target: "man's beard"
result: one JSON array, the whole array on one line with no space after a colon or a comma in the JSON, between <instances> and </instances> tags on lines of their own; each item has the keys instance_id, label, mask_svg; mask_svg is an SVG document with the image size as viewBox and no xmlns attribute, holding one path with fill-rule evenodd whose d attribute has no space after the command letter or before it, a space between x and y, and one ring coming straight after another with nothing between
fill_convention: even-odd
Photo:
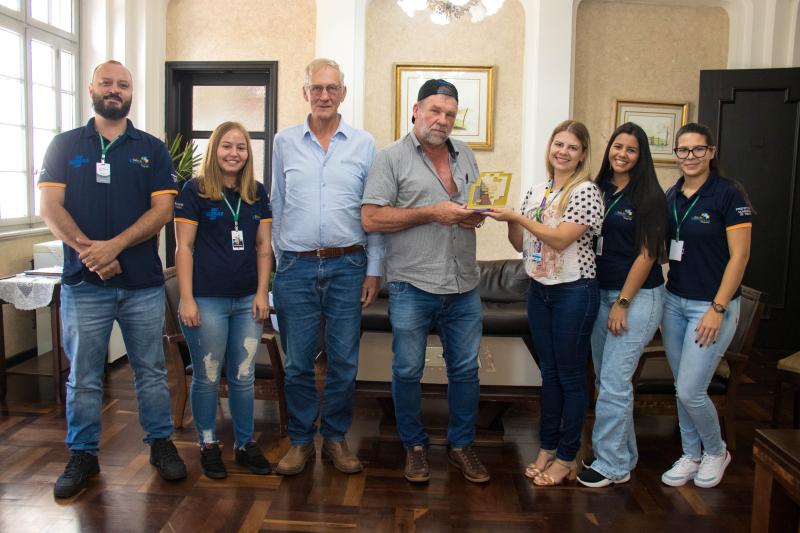
<instances>
[{"instance_id":1,"label":"man's beard","mask_svg":"<svg viewBox=\"0 0 800 533\"><path fill-rule=\"evenodd\" d=\"M423 126L422 130L421 135L424 141L428 144L432 146L438 146L446 142L449 135L445 132L438 131L433 129L429 127L427 128Z\"/></svg>"},{"instance_id":2,"label":"man's beard","mask_svg":"<svg viewBox=\"0 0 800 533\"><path fill-rule=\"evenodd\" d=\"M130 98L127 102L119 98L123 105L119 106L109 105L104 101L104 98L98 95L92 95L92 106L96 113L107 120L119 120L128 116L132 102Z\"/></svg>"}]
</instances>

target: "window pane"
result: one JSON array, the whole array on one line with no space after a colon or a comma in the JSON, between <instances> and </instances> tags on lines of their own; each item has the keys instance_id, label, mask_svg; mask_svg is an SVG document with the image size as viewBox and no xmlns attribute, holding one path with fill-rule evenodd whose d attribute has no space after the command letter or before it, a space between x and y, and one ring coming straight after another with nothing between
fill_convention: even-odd
<instances>
[{"instance_id":1,"label":"window pane","mask_svg":"<svg viewBox=\"0 0 800 533\"><path fill-rule=\"evenodd\" d=\"M25 132L24 127L0 125L0 171L25 171L25 141Z\"/></svg>"},{"instance_id":2,"label":"window pane","mask_svg":"<svg viewBox=\"0 0 800 533\"><path fill-rule=\"evenodd\" d=\"M32 71L32 82L50 87L53 87L53 60L52 47L34 40L31 40L31 47Z\"/></svg>"},{"instance_id":3,"label":"window pane","mask_svg":"<svg viewBox=\"0 0 800 533\"><path fill-rule=\"evenodd\" d=\"M61 63L61 90L70 92L74 91L74 55L61 49L60 53Z\"/></svg>"},{"instance_id":4,"label":"window pane","mask_svg":"<svg viewBox=\"0 0 800 533\"><path fill-rule=\"evenodd\" d=\"M201 170L205 152L209 143L209 139L192 139L197 147L195 154L200 156L200 164L195 171L199 174Z\"/></svg>"},{"instance_id":5,"label":"window pane","mask_svg":"<svg viewBox=\"0 0 800 533\"><path fill-rule=\"evenodd\" d=\"M0 102L3 102L0 106L0 123L20 125L24 125L23 116L23 86L21 81L11 80L4 78L0 78Z\"/></svg>"},{"instance_id":6,"label":"window pane","mask_svg":"<svg viewBox=\"0 0 800 533\"><path fill-rule=\"evenodd\" d=\"M39 176L38 175L42 167L43 158L47 148L54 137L54 132L46 130L33 129L33 145L34 167L34 184L38 181Z\"/></svg>"},{"instance_id":7,"label":"window pane","mask_svg":"<svg viewBox=\"0 0 800 533\"><path fill-rule=\"evenodd\" d=\"M33 126L38 128L55 129L56 125L55 106L55 90L37 85L32 85L33 100L32 104L33 116Z\"/></svg>"},{"instance_id":8,"label":"window pane","mask_svg":"<svg viewBox=\"0 0 800 533\"><path fill-rule=\"evenodd\" d=\"M19 4L18 0L0 0L0 5L4 6L16 11L19 11Z\"/></svg>"},{"instance_id":9,"label":"window pane","mask_svg":"<svg viewBox=\"0 0 800 533\"><path fill-rule=\"evenodd\" d=\"M0 55L0 75L16 78L21 78L22 68L22 55L20 51L21 36L18 34L0 27L0 48L3 52Z\"/></svg>"},{"instance_id":10,"label":"window pane","mask_svg":"<svg viewBox=\"0 0 800 533\"><path fill-rule=\"evenodd\" d=\"M262 86L193 86L193 131L212 131L220 124L226 121L236 121L241 123L250 131L264 131L265 117L265 102L266 88Z\"/></svg>"},{"instance_id":11,"label":"window pane","mask_svg":"<svg viewBox=\"0 0 800 533\"><path fill-rule=\"evenodd\" d=\"M61 131L67 131L75 127L74 95L63 93L61 95L61 110L62 114L61 127Z\"/></svg>"},{"instance_id":12,"label":"window pane","mask_svg":"<svg viewBox=\"0 0 800 533\"><path fill-rule=\"evenodd\" d=\"M52 24L63 30L71 33L73 32L72 21L72 0L53 0L53 20ZM55 16L58 11L59 15Z\"/></svg>"},{"instance_id":13,"label":"window pane","mask_svg":"<svg viewBox=\"0 0 800 533\"><path fill-rule=\"evenodd\" d=\"M264 155L265 141L260 139L251 139L251 144L253 152L253 158L254 172L256 180L264 184Z\"/></svg>"},{"instance_id":14,"label":"window pane","mask_svg":"<svg viewBox=\"0 0 800 533\"><path fill-rule=\"evenodd\" d=\"M48 16L48 0L31 0L31 15L34 19L39 20L46 23L49 23Z\"/></svg>"},{"instance_id":15,"label":"window pane","mask_svg":"<svg viewBox=\"0 0 800 533\"><path fill-rule=\"evenodd\" d=\"M0 189L3 193L0 197L0 219L16 218L27 216L27 209L26 178L24 173L18 173L0 172Z\"/></svg>"}]
</instances>

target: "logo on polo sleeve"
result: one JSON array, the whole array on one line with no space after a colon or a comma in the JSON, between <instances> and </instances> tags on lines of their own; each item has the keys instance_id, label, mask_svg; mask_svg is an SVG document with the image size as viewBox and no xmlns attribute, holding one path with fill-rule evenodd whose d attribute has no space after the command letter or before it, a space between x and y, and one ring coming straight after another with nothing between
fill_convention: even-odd
<instances>
[{"instance_id":1,"label":"logo on polo sleeve","mask_svg":"<svg viewBox=\"0 0 800 533\"><path fill-rule=\"evenodd\" d=\"M75 166L73 167L78 168L80 167L82 163L89 163L89 158L85 158L81 155L77 155L74 159L69 161L69 164Z\"/></svg>"},{"instance_id":2,"label":"logo on polo sleeve","mask_svg":"<svg viewBox=\"0 0 800 533\"><path fill-rule=\"evenodd\" d=\"M131 158L130 161L132 163L138 164L143 168L149 168L149 158L146 156L144 156L140 158Z\"/></svg>"}]
</instances>

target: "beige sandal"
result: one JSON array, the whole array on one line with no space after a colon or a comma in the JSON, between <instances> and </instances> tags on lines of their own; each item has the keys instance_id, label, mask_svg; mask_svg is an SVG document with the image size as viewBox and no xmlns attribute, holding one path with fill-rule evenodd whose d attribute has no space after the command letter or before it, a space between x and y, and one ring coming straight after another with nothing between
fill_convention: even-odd
<instances>
[{"instance_id":1,"label":"beige sandal","mask_svg":"<svg viewBox=\"0 0 800 533\"><path fill-rule=\"evenodd\" d=\"M533 462L526 467L525 476L531 479L536 477L542 473L542 472L536 464L536 462ZM555 458L556 450L550 450L540 449L540 453L544 452L553 458L547 462L545 466L545 471L554 462Z\"/></svg>"},{"instance_id":2,"label":"beige sandal","mask_svg":"<svg viewBox=\"0 0 800 533\"><path fill-rule=\"evenodd\" d=\"M552 486L559 485L566 482L575 480L577 476L577 463L575 459L569 463L556 459L554 462L569 469L569 472L558 482L556 482L552 475L547 472L543 472L533 479L534 484L538 486Z\"/></svg>"}]
</instances>

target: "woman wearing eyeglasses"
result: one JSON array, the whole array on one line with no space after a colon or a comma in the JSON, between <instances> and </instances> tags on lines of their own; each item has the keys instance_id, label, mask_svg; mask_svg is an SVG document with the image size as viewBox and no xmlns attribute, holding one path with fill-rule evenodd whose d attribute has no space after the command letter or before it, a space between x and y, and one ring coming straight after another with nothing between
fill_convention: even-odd
<instances>
[{"instance_id":1,"label":"woman wearing eyeglasses","mask_svg":"<svg viewBox=\"0 0 800 533\"><path fill-rule=\"evenodd\" d=\"M625 123L612 134L595 182L602 192L605 206L602 234L596 239L597 275L600 292L600 308L592 336L592 351L598 394L592 441L596 457L578 477L580 483L590 487L598 487L627 482L638 458L633 423L633 387L631 381L645 346L653 337L661 321L663 310L663 272L657 259L666 255L667 205L664 193L657 179L646 135L642 128L632 123Z\"/></svg>"},{"instance_id":2,"label":"woman wearing eyeglasses","mask_svg":"<svg viewBox=\"0 0 800 533\"><path fill-rule=\"evenodd\" d=\"M714 137L705 125L690 123L677 131L675 151L678 167L684 174L667 193L669 229L669 265L662 330L665 351L675 379L683 455L662 477L662 483L680 487L692 478L698 487L713 487L720 482L731 457L722 438L716 410L707 393L709 383L720 360L733 337L738 321L742 278L749 258L752 221L752 208L746 193L739 183L719 175Z\"/></svg>"},{"instance_id":3,"label":"woman wearing eyeglasses","mask_svg":"<svg viewBox=\"0 0 800 533\"><path fill-rule=\"evenodd\" d=\"M541 449L535 462L527 467L526 474L537 485L550 486L575 477L577 472L576 455L578 451L588 405L586 366L592 329L598 309L598 286L595 277L595 256L592 245L594 236L600 233L603 211L601 195L590 174L590 134L582 123L568 120L558 125L552 133L546 151L547 181L533 187L526 195L519 214L510 209L496 209L488 215L498 220L508 221L508 238L516 250L522 252L526 271L531 278L528 294L528 317L542 376L542 398L540 426Z\"/></svg>"}]
</instances>

